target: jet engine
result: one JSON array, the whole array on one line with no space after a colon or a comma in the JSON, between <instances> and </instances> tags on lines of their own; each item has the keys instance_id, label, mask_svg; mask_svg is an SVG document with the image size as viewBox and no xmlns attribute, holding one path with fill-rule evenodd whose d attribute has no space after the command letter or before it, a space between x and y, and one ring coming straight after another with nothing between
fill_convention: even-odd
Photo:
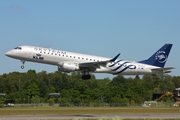
<instances>
[{"instance_id":1,"label":"jet engine","mask_svg":"<svg viewBox=\"0 0 180 120\"><path fill-rule=\"evenodd\" d=\"M67 72L71 72L79 70L79 68L78 64L74 63L68 63L64 62L59 65L61 66L58 66L58 71Z\"/></svg>"}]
</instances>

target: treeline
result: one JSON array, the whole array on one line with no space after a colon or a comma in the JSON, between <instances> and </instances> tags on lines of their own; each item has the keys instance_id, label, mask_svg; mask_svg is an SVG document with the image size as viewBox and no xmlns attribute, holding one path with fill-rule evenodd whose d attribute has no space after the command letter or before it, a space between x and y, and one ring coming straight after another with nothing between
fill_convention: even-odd
<instances>
[{"instance_id":1,"label":"treeline","mask_svg":"<svg viewBox=\"0 0 180 120\"><path fill-rule=\"evenodd\" d=\"M7 74L0 75L0 93L6 93L6 100L1 95L0 101L6 103L10 102L15 104L36 103L54 103L54 102L58 103L69 104L73 103L75 104L88 103L86 104L95 103L142 103L146 101L152 100L152 94L155 92L167 91L172 92L176 88L180 87L180 76L171 76L166 74L150 75L145 75L140 78L137 76L134 78L127 78L120 75L113 78L112 80L108 78L100 79L97 80L93 74L90 80L81 80L81 72L76 72L69 74L56 71L56 72L52 73L48 73L44 71L38 73L34 70L29 70L27 73L14 72ZM56 97L49 97L49 93L60 93L61 96L60 99ZM172 100L172 98L167 97L162 101Z\"/></svg>"}]
</instances>

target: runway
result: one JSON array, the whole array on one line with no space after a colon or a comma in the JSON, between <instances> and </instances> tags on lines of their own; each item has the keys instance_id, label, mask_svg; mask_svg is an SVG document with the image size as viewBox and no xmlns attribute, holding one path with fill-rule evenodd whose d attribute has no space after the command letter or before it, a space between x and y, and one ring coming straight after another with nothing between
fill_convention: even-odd
<instances>
[{"instance_id":1,"label":"runway","mask_svg":"<svg viewBox=\"0 0 180 120\"><path fill-rule=\"evenodd\" d=\"M76 120L81 119L79 120L94 119L106 118L109 119L114 118L118 119L119 117L119 119L126 118L131 118L135 119L136 118L140 118L144 119L147 118L152 119L156 118L163 119L169 119L167 118L175 119L180 118L180 114L99 114L101 115L95 114L86 114L82 115L6 115L0 116L0 120Z\"/></svg>"}]
</instances>

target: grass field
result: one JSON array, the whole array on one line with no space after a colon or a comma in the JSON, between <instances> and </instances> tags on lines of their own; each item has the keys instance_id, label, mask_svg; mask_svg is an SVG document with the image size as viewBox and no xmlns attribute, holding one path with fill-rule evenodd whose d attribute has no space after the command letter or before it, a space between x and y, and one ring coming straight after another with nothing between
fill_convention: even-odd
<instances>
[{"instance_id":1,"label":"grass field","mask_svg":"<svg viewBox=\"0 0 180 120\"><path fill-rule=\"evenodd\" d=\"M52 114L146 114L144 113L148 114L165 113L180 113L180 107L176 107L160 108L156 108L136 107L59 107L47 106L45 107L10 107L0 108L0 115L42 115L47 114L45 115Z\"/></svg>"}]
</instances>

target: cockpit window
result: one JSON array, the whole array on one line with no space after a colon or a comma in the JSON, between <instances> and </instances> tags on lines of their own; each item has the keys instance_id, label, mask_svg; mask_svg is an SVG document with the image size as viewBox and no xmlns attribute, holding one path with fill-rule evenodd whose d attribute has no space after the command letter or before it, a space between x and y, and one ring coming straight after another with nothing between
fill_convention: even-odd
<instances>
[{"instance_id":1,"label":"cockpit window","mask_svg":"<svg viewBox=\"0 0 180 120\"><path fill-rule=\"evenodd\" d=\"M17 47L13 49L21 50L23 48L19 47Z\"/></svg>"}]
</instances>

